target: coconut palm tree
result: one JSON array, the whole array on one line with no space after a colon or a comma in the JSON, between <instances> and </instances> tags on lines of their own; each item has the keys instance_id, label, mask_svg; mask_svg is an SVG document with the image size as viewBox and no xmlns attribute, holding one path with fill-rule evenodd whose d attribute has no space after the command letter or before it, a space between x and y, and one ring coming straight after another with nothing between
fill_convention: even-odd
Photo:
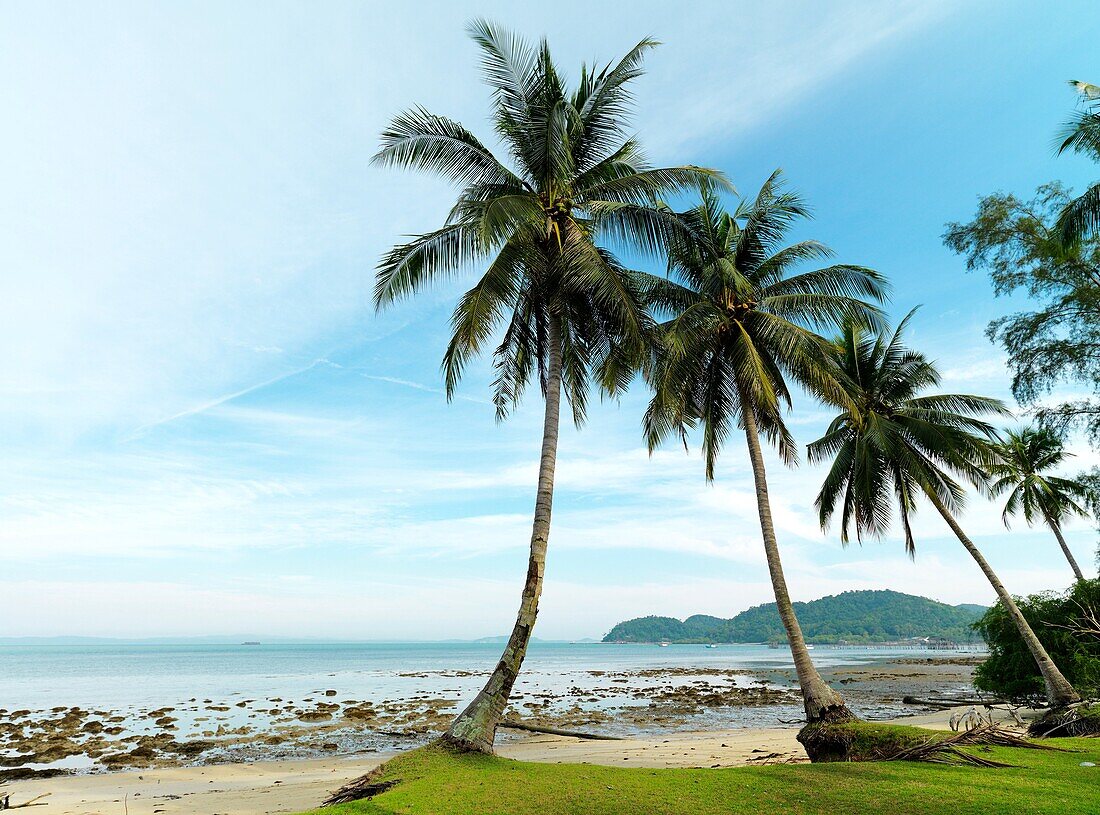
<instances>
[{"instance_id":1,"label":"coconut palm tree","mask_svg":"<svg viewBox=\"0 0 1100 815\"><path fill-rule=\"evenodd\" d=\"M794 660L808 723L853 718L840 695L826 684L813 665L788 593L770 507L761 436L776 447L785 463L797 461L796 447L782 417L791 404L790 381L814 391L833 389L822 338L814 332L852 318L875 320L878 311L864 299L882 300L886 285L873 270L840 264L792 275L796 264L828 258L831 250L814 240L782 246L793 223L809 214L800 197L786 190L777 170L752 202L742 203L732 214L724 210L716 194L704 192L700 205L680 215L691 229L673 243L669 256L668 278L650 277L644 283L652 308L666 320L660 351L647 373L655 393L643 421L650 451L674 434L686 441L686 430L701 424L706 479L713 481L718 454L737 424L744 430L754 479L761 530L772 586Z\"/></svg>"},{"instance_id":2,"label":"coconut palm tree","mask_svg":"<svg viewBox=\"0 0 1100 815\"><path fill-rule=\"evenodd\" d=\"M940 375L932 362L902 344L902 335L913 313L908 314L892 334L874 334L855 323L847 323L832 350L847 397L824 436L808 446L810 462L833 461L816 501L824 529L839 508L841 539L847 545L852 526L861 542L864 536L880 537L889 529L895 505L902 523L906 549L912 557L916 546L909 519L921 495L932 504L988 579L1042 672L1052 706L1063 706L1079 700L1079 696L1057 668L986 559L955 519L964 506L964 491L952 475L962 477L975 486L983 486L994 457L991 441L995 430L979 416L1008 413L1001 401L979 396L922 392L939 385Z\"/></svg>"},{"instance_id":3,"label":"coconut palm tree","mask_svg":"<svg viewBox=\"0 0 1100 815\"><path fill-rule=\"evenodd\" d=\"M1090 156L1093 160L1100 161L1100 86L1072 79L1069 84L1080 94L1083 105L1059 135L1060 141L1058 148L1059 154L1068 150ZM1058 226L1063 241L1070 245L1086 235L1100 232L1100 182L1093 184L1080 196L1069 203L1059 217Z\"/></svg>"},{"instance_id":4,"label":"coconut palm tree","mask_svg":"<svg viewBox=\"0 0 1100 815\"><path fill-rule=\"evenodd\" d=\"M656 205L658 198L724 181L718 173L694 167L649 168L635 139L625 136L632 102L630 83L641 74L644 54L656 44L644 39L618 63L595 71L582 66L577 89L570 91L553 62L545 39L536 48L482 20L468 28L481 51L484 76L493 93L492 124L508 158L501 161L462 124L416 107L397 116L384 133L375 163L441 174L461 188L445 225L396 247L383 257L377 269L375 302L378 309L451 275L477 269L481 276L459 301L452 319L452 334L442 365L449 399L467 363L499 338L494 354L494 400L500 420L518 403L528 383L536 376L545 401L543 435L527 575L516 623L501 658L481 692L453 722L442 741L462 749L491 752L495 733L530 641L542 587L551 516L561 397L563 390L578 424L583 421L591 379L613 392L630 379L628 359L638 354L651 325L634 278L608 249L617 245L658 253L681 228L674 214Z\"/></svg>"},{"instance_id":5,"label":"coconut palm tree","mask_svg":"<svg viewBox=\"0 0 1100 815\"><path fill-rule=\"evenodd\" d=\"M995 496L1010 493L1001 517L1008 528L1010 516L1022 512L1029 526L1039 518L1052 530L1078 581L1083 580L1084 576L1065 540L1062 530L1063 519L1071 515L1089 517L1090 490L1081 481L1045 474L1061 465L1067 456L1061 438L1050 429L1029 427L1021 430L1007 430L995 446L996 459L991 469L994 480L990 489Z\"/></svg>"}]
</instances>

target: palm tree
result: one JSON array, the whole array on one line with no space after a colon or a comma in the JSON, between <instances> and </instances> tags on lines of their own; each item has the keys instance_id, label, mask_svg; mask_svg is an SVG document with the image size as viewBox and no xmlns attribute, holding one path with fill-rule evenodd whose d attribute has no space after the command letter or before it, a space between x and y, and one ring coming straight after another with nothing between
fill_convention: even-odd
<instances>
[{"instance_id":1,"label":"palm tree","mask_svg":"<svg viewBox=\"0 0 1100 815\"><path fill-rule=\"evenodd\" d=\"M990 488L994 495L1009 494L1002 517L1007 528L1010 516L1022 512L1029 526L1039 518L1051 528L1078 581L1083 580L1084 576L1065 540L1062 530L1062 522L1069 515L1090 516L1087 506L1090 498L1090 490L1080 481L1044 474L1060 465L1067 456L1061 438L1049 428L1028 428L1017 431L1008 430L995 447L997 457L991 470L994 480Z\"/></svg>"},{"instance_id":2,"label":"palm tree","mask_svg":"<svg viewBox=\"0 0 1100 815\"><path fill-rule=\"evenodd\" d=\"M570 92L552 60L545 39L536 47L481 20L468 27L481 52L484 76L493 93L492 122L509 160L501 161L463 125L416 107L397 116L383 135L375 163L441 174L462 189L444 225L391 250L379 263L375 291L377 308L463 270L483 268L480 278L461 299L452 318L453 331L442 365L449 398L468 362L496 340L494 398L499 420L513 409L536 374L545 402L542 445L527 575L516 623L500 660L481 692L452 723L442 741L458 748L491 753L496 730L527 649L538 612L550 526L561 396L563 389L578 425L584 419L590 380L613 392L629 382L629 359L640 353L651 325L634 278L605 246L606 242L657 253L680 227L673 214L655 205L659 197L724 181L718 173L694 167L649 168L636 141L625 136L631 104L630 83L642 73L642 57L656 43L644 39L619 62L596 71L582 66L578 87Z\"/></svg>"},{"instance_id":3,"label":"palm tree","mask_svg":"<svg viewBox=\"0 0 1100 815\"><path fill-rule=\"evenodd\" d=\"M1056 708L1079 700L1079 696L1057 668L986 559L955 520L964 503L964 491L951 475L961 476L976 486L983 486L995 457L992 448L993 428L978 417L984 414L1004 414L1008 411L998 399L956 394L919 394L938 385L941 377L932 362L902 344L901 336L914 312L910 312L892 334L873 334L855 323L848 323L834 345L834 356L847 398L823 437L808 446L810 462L833 461L816 501L824 529L839 507L841 514L841 541L847 545L851 526L860 542L864 536L881 537L890 527L893 505L900 511L906 549L912 557L915 545L910 519L919 497L923 495L936 509L988 579L1035 660L1045 680L1050 701Z\"/></svg>"},{"instance_id":4,"label":"palm tree","mask_svg":"<svg viewBox=\"0 0 1100 815\"><path fill-rule=\"evenodd\" d=\"M1090 156L1100 162L1100 86L1072 79L1069 84L1075 88L1082 98L1083 106L1067 124L1059 135L1060 141L1058 148L1059 154L1068 150ZM1087 235L1100 232L1100 181L1090 186L1084 194L1069 203L1059 217L1058 226L1063 242L1071 245Z\"/></svg>"},{"instance_id":5,"label":"palm tree","mask_svg":"<svg viewBox=\"0 0 1100 815\"><path fill-rule=\"evenodd\" d=\"M772 518L760 435L776 446L782 459L791 465L797 458L795 443L783 421L783 409L792 405L788 379L815 392L832 388L822 339L814 331L853 318L875 320L878 312L863 299L882 300L886 284L874 270L842 264L791 275L792 267L804 261L816 261L832 256L829 249L815 240L781 246L793 223L809 214L801 198L785 189L777 170L751 203L742 203L732 214L724 211L714 193L705 192L699 205L680 216L691 229L670 248L668 278L652 277L644 281L649 300L658 314L668 318L660 351L647 374L655 393L643 421L650 451L672 434L686 440L686 429L701 424L706 480L713 481L717 456L736 424L744 430L753 474L762 536L777 607L792 652L808 723L853 719L841 696L826 684L812 663L787 588Z\"/></svg>"}]
</instances>

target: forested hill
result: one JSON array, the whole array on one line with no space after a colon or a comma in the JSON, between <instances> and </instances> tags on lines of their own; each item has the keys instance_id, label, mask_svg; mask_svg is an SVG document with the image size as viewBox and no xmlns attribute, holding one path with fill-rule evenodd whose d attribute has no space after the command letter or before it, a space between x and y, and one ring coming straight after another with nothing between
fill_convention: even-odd
<instances>
[{"instance_id":1,"label":"forested hill","mask_svg":"<svg viewBox=\"0 0 1100 815\"><path fill-rule=\"evenodd\" d=\"M808 602L793 603L806 640L817 643L835 643L841 640L854 643L886 642L921 637L941 638L964 643L978 638L969 626L985 612L985 607L969 604L953 606L920 597L887 590L850 591ZM729 620L700 614L682 621L671 617L649 616L618 623L604 638L604 642L742 643L785 641L786 637L774 603L752 607Z\"/></svg>"}]
</instances>

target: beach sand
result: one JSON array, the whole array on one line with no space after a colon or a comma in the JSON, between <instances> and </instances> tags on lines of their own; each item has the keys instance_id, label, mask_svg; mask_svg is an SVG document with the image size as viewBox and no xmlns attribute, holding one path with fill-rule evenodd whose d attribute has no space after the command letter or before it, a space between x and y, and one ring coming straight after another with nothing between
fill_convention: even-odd
<instances>
[{"instance_id":1,"label":"beach sand","mask_svg":"<svg viewBox=\"0 0 1100 815\"><path fill-rule=\"evenodd\" d=\"M317 805L331 790L381 764L388 756L374 753L368 757L261 762L60 777L14 782L3 788L15 804L49 792L48 806L36 811L51 815L174 815L262 815L299 812ZM708 732L685 732L612 741L597 741L538 735L501 745L498 752L505 757L528 761L598 764L625 767L727 767L807 760L793 729L744 729ZM901 724L948 730L951 714L968 710L964 706L894 720ZM1011 723L1008 713L995 717Z\"/></svg>"}]
</instances>

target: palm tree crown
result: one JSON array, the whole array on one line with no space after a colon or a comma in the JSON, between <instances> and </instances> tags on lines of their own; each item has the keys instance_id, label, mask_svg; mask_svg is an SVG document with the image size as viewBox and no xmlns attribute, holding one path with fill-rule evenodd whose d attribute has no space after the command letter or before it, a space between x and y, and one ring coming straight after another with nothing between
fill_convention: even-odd
<instances>
[{"instance_id":1,"label":"palm tree crown","mask_svg":"<svg viewBox=\"0 0 1100 815\"><path fill-rule=\"evenodd\" d=\"M1050 470L1058 468L1068 455L1059 436L1049 429L1028 427L1021 430L1008 430L996 447L997 459L992 468L993 482L990 488L994 495L1009 494L1002 517L1007 527L1010 516L1021 512L1029 525L1039 520L1058 526L1067 515L1090 516L1087 507L1090 496L1088 488L1081 482L1048 474Z\"/></svg>"},{"instance_id":2,"label":"palm tree crown","mask_svg":"<svg viewBox=\"0 0 1100 815\"><path fill-rule=\"evenodd\" d=\"M535 48L481 20L468 28L482 52L484 76L493 93L492 122L510 161L501 161L463 125L417 107L397 116L383 135L375 163L423 170L440 175L462 187L445 225L394 248L379 262L374 301L379 308L440 278L483 263L485 272L454 309L452 337L443 362L447 392L451 395L466 363L503 327L503 337L495 353L494 401L500 418L513 408L536 369L544 388L552 335L561 351L564 388L578 422L583 418L590 372L611 389L624 383L626 365L614 364L620 355L638 352L648 324L634 278L601 243L657 252L681 229L672 213L653 204L661 197L725 182L718 172L690 166L656 169L648 166L636 141L625 134L632 103L630 82L642 74L642 57L657 43L643 39L616 65L593 71L582 66L578 87L570 92L552 60L545 39Z\"/></svg>"},{"instance_id":3,"label":"palm tree crown","mask_svg":"<svg viewBox=\"0 0 1100 815\"><path fill-rule=\"evenodd\" d=\"M997 458L991 470L994 480L990 488L994 495L1009 494L1002 517L1007 528L1010 516L1022 511L1029 526L1038 519L1046 523L1054 534L1077 580L1085 578L1062 532L1063 520L1070 515L1090 517L1090 508L1096 504L1097 497L1085 482L1047 474L1049 470L1057 468L1067 456L1061 439L1053 430L1043 427L1007 432L996 446Z\"/></svg>"},{"instance_id":4,"label":"palm tree crown","mask_svg":"<svg viewBox=\"0 0 1100 815\"><path fill-rule=\"evenodd\" d=\"M807 446L810 462L834 460L816 500L823 526L827 526L839 505L841 512L841 538L847 544L852 526L859 541L866 535L881 537L890 527L893 505L897 506L904 531L906 550L912 555L916 549L909 518L920 494L936 497L954 515L964 503L964 491L952 475L960 476L976 486L982 484L993 458L990 440L995 432L979 415L1008 413L1001 401L979 396L956 394L920 394L939 384L940 376L933 363L902 344L901 336L914 312L910 312L891 335L873 333L856 323L848 322L834 345L834 357L847 401L822 438Z\"/></svg>"},{"instance_id":5,"label":"palm tree crown","mask_svg":"<svg viewBox=\"0 0 1100 815\"><path fill-rule=\"evenodd\" d=\"M656 393L643 421L651 450L669 435L701 422L707 479L713 479L716 459L732 428L743 423L743 412L750 402L758 426L789 463L797 459L794 442L782 419L783 408L792 404L787 377L814 391L836 392L817 330L838 325L846 319L878 320L879 311L864 299L883 300L888 285L876 271L854 265L836 265L792 275L796 264L829 258L833 252L821 243L808 240L783 247L784 238L796 220L809 216L803 200L785 188L778 170L767 180L754 201L741 203L732 214L723 210L716 194L704 192L700 205L678 216L689 229L674 240L669 255L669 278L646 278L647 295L658 314L666 317L663 352L651 372Z\"/></svg>"},{"instance_id":6,"label":"palm tree crown","mask_svg":"<svg viewBox=\"0 0 1100 815\"><path fill-rule=\"evenodd\" d=\"M1059 135L1058 153L1069 150L1089 156L1096 161L1100 161L1100 86L1071 79L1070 83L1080 95L1083 106L1067 124ZM1085 235L1100 232L1100 181L1090 186L1084 194L1069 203L1060 216L1058 224L1062 239L1066 244L1073 244Z\"/></svg>"}]
</instances>

